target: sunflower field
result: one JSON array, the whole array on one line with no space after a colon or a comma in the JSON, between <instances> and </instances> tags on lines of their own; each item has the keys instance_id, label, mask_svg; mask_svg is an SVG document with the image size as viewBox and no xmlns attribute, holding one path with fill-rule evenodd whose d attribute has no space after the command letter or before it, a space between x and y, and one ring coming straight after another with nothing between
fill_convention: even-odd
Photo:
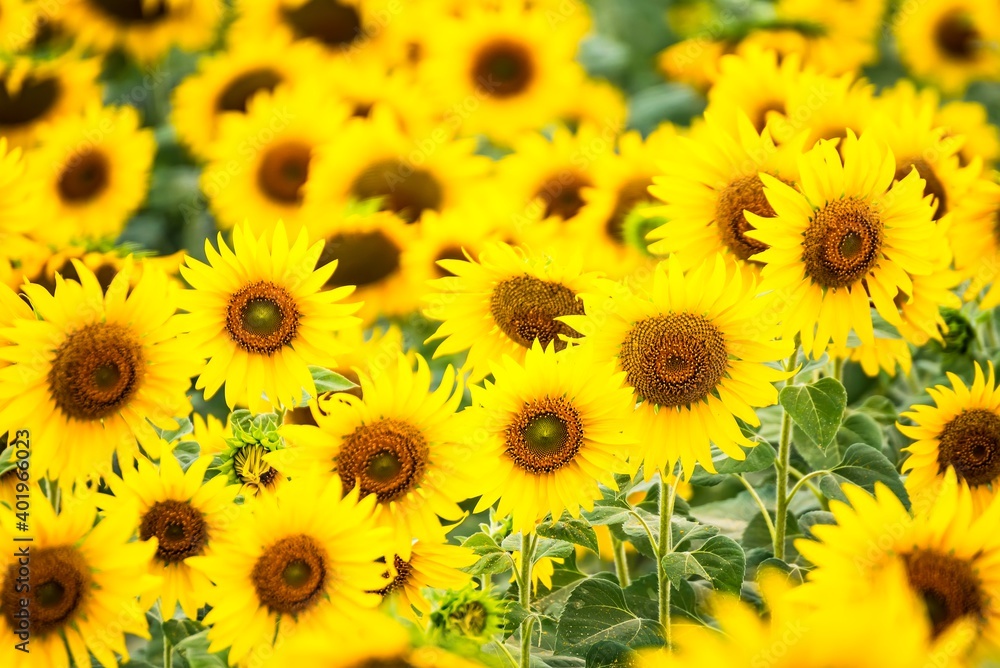
<instances>
[{"instance_id":1,"label":"sunflower field","mask_svg":"<svg viewBox=\"0 0 1000 668\"><path fill-rule=\"evenodd\" d=\"M1000 665L1000 227L1000 4L995 0L0 0L0 668L833 668L972 668Z\"/></svg>"}]
</instances>

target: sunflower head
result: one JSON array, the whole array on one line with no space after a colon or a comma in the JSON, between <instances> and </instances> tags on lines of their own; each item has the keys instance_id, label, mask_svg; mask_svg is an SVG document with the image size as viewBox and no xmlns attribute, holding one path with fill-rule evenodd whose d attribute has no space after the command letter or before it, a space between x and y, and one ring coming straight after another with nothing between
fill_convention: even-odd
<instances>
[{"instance_id":1,"label":"sunflower head","mask_svg":"<svg viewBox=\"0 0 1000 668\"><path fill-rule=\"evenodd\" d=\"M255 415L243 408L232 412L229 419L233 436L225 439L227 447L218 455L222 460L217 468L221 474L227 476L231 484L241 485L241 493L246 501L272 491L284 480L284 476L274 467L264 460L264 455L282 448L284 445L278 431L280 420L278 415L274 413Z\"/></svg>"}]
</instances>

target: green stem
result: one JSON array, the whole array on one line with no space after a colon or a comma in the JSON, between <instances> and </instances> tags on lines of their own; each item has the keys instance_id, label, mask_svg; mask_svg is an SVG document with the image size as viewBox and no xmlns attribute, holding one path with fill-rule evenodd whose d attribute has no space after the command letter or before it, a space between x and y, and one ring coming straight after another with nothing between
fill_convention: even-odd
<instances>
[{"instance_id":1,"label":"green stem","mask_svg":"<svg viewBox=\"0 0 1000 668\"><path fill-rule=\"evenodd\" d=\"M832 371L832 377L842 383L843 383L843 378L845 362L844 358L838 356L833 358Z\"/></svg>"},{"instance_id":2,"label":"green stem","mask_svg":"<svg viewBox=\"0 0 1000 668\"><path fill-rule=\"evenodd\" d=\"M791 416L787 411L783 411L781 425L778 456L775 462L776 476L775 532L773 538L773 550L775 558L783 560L785 555L785 538L787 526L788 488L792 426ZM796 346L784 367L791 372L795 367L798 351ZM794 374L786 381L789 386L794 384L795 379Z\"/></svg>"},{"instance_id":3,"label":"green stem","mask_svg":"<svg viewBox=\"0 0 1000 668\"><path fill-rule=\"evenodd\" d=\"M819 489L809 481L803 481L807 489L811 491L816 498L820 505L825 507L825 503L826 499ZM789 469L790 474L800 480L803 478L807 477L807 475L790 466Z\"/></svg>"},{"instance_id":4,"label":"green stem","mask_svg":"<svg viewBox=\"0 0 1000 668\"><path fill-rule=\"evenodd\" d=\"M496 639L494 639L493 642L501 651L507 659L513 668L519 668L518 662L515 659L511 653L503 643Z\"/></svg>"},{"instance_id":5,"label":"green stem","mask_svg":"<svg viewBox=\"0 0 1000 668\"><path fill-rule=\"evenodd\" d=\"M620 585L623 588L627 587L631 582L624 542L612 536L613 555L616 574Z\"/></svg>"},{"instance_id":6,"label":"green stem","mask_svg":"<svg viewBox=\"0 0 1000 668\"><path fill-rule=\"evenodd\" d=\"M790 503L803 485L810 485L809 480L816 477L830 473L828 470L818 470L805 475L799 478L799 479L792 488L788 495L788 501Z\"/></svg>"},{"instance_id":7,"label":"green stem","mask_svg":"<svg viewBox=\"0 0 1000 668\"><path fill-rule=\"evenodd\" d=\"M163 640L163 664L164 668L172 668L172 647L168 639L164 633Z\"/></svg>"},{"instance_id":8,"label":"green stem","mask_svg":"<svg viewBox=\"0 0 1000 668\"><path fill-rule=\"evenodd\" d=\"M658 583L659 622L663 628L665 641L670 648L672 641L672 628L670 616L670 606L671 592L670 581L666 574L663 561L672 551L672 528L671 521L674 509L676 496L676 485L668 484L661 474L659 496L659 535L658 546L656 550Z\"/></svg>"},{"instance_id":9,"label":"green stem","mask_svg":"<svg viewBox=\"0 0 1000 668\"><path fill-rule=\"evenodd\" d=\"M735 476L744 486L753 499L760 510L763 517L773 544L776 537L776 530L769 513L762 499L750 483L740 474Z\"/></svg>"},{"instance_id":10,"label":"green stem","mask_svg":"<svg viewBox=\"0 0 1000 668\"><path fill-rule=\"evenodd\" d=\"M529 615L522 623L521 630L521 645L520 668L530 668L530 656L532 628L534 621L530 608L531 604L532 582L531 575L535 544L534 534L527 534L522 531L521 540L521 556L519 594L519 603Z\"/></svg>"}]
</instances>

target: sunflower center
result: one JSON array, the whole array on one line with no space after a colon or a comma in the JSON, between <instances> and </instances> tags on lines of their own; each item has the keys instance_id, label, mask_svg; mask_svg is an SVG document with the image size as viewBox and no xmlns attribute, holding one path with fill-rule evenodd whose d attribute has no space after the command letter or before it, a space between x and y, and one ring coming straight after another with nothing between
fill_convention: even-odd
<instances>
[{"instance_id":1,"label":"sunflower center","mask_svg":"<svg viewBox=\"0 0 1000 668\"><path fill-rule=\"evenodd\" d=\"M155 23L166 17L169 11L166 0L150 4L149 0L91 0L97 8L120 23Z\"/></svg>"},{"instance_id":2,"label":"sunflower center","mask_svg":"<svg viewBox=\"0 0 1000 668\"><path fill-rule=\"evenodd\" d=\"M39 79L29 76L21 85L19 89L13 93L8 89L9 83L4 80L0 80L0 126L15 127L29 124L41 118L53 108L60 96L61 91L58 81L52 78Z\"/></svg>"},{"instance_id":3,"label":"sunflower center","mask_svg":"<svg viewBox=\"0 0 1000 668\"><path fill-rule=\"evenodd\" d=\"M530 52L523 44L508 40L497 40L483 47L474 59L472 69L472 77L477 88L485 94L498 98L505 98L518 95L529 87L534 77L535 66Z\"/></svg>"},{"instance_id":4,"label":"sunflower center","mask_svg":"<svg viewBox=\"0 0 1000 668\"><path fill-rule=\"evenodd\" d=\"M396 658L378 659L365 659L360 663L352 666L351 668L414 668L414 664L402 657L394 657Z\"/></svg>"},{"instance_id":5,"label":"sunflower center","mask_svg":"<svg viewBox=\"0 0 1000 668\"><path fill-rule=\"evenodd\" d=\"M652 201L647 189L652 183L650 179L644 178L639 178L628 181L619 188L614 209L605 223L605 231L608 237L620 244L624 244L625 240L623 229L626 218L636 206L642 203Z\"/></svg>"},{"instance_id":6,"label":"sunflower center","mask_svg":"<svg viewBox=\"0 0 1000 668\"><path fill-rule=\"evenodd\" d=\"M566 324L555 319L560 316L585 314L583 304L569 288L559 283L545 281L528 275L524 275L503 280L495 286L490 298L490 312L498 328L513 341L528 349L536 339L545 347L552 343L557 351L566 348L566 343L559 335L576 338L580 335Z\"/></svg>"},{"instance_id":7,"label":"sunflower center","mask_svg":"<svg viewBox=\"0 0 1000 668\"><path fill-rule=\"evenodd\" d=\"M546 180L535 194L534 198L541 198L545 203L544 217L549 218L553 216L568 220L576 216L585 204L581 193L582 189L593 185L591 181L583 175L576 172L562 172Z\"/></svg>"},{"instance_id":8,"label":"sunflower center","mask_svg":"<svg viewBox=\"0 0 1000 668\"><path fill-rule=\"evenodd\" d=\"M981 38L980 34L973 21L971 16L962 11L955 11L946 15L938 22L935 32L935 41L942 52L952 59L969 61L975 59Z\"/></svg>"},{"instance_id":9,"label":"sunflower center","mask_svg":"<svg viewBox=\"0 0 1000 668\"><path fill-rule=\"evenodd\" d=\"M43 637L71 623L73 617L83 602L91 582L88 565L78 551L68 546L42 548L31 548L31 591L26 593L17 591L18 566L15 562L8 567L0 596L2 603L2 613L11 629L17 628L17 620L14 616L14 612L21 609L20 599L27 598L32 633Z\"/></svg>"},{"instance_id":10,"label":"sunflower center","mask_svg":"<svg viewBox=\"0 0 1000 668\"><path fill-rule=\"evenodd\" d=\"M155 536L158 540L156 556L159 560L167 564L180 562L188 557L201 554L208 538L206 524L202 513L186 502L175 500L167 500L154 503L144 515L140 524L140 538L145 541Z\"/></svg>"},{"instance_id":11,"label":"sunflower center","mask_svg":"<svg viewBox=\"0 0 1000 668\"><path fill-rule=\"evenodd\" d=\"M269 68L263 67L245 72L230 82L218 97L216 105L217 112L246 112L249 100L257 93L261 91L272 91L283 81L283 77L277 72Z\"/></svg>"},{"instance_id":12,"label":"sunflower center","mask_svg":"<svg viewBox=\"0 0 1000 668\"><path fill-rule=\"evenodd\" d=\"M90 201L105 190L109 184L110 165L104 154L98 150L89 149L73 158L60 173L57 186L60 195L63 200L73 204L78 204Z\"/></svg>"},{"instance_id":13,"label":"sunflower center","mask_svg":"<svg viewBox=\"0 0 1000 668\"><path fill-rule=\"evenodd\" d=\"M234 471L242 484L256 488L257 493L262 488L269 488L274 482L278 475L278 471L268 464L263 458L269 451L264 447L258 444L244 446L235 452L233 459Z\"/></svg>"},{"instance_id":14,"label":"sunflower center","mask_svg":"<svg viewBox=\"0 0 1000 668\"><path fill-rule=\"evenodd\" d=\"M884 239L884 226L877 212L867 203L854 198L833 200L817 212L804 235L803 261L807 272L813 281L825 288L842 288L850 286L864 278L877 263Z\"/></svg>"},{"instance_id":15,"label":"sunflower center","mask_svg":"<svg viewBox=\"0 0 1000 668\"><path fill-rule=\"evenodd\" d=\"M255 563L251 573L251 580L261 603L277 614L295 614L306 610L321 599L327 576L327 553L311 536L297 535L281 539L267 547Z\"/></svg>"},{"instance_id":16,"label":"sunflower center","mask_svg":"<svg viewBox=\"0 0 1000 668\"><path fill-rule=\"evenodd\" d=\"M48 377L49 388L54 402L64 415L75 420L98 420L111 416L128 403L140 386L144 371L144 362L140 345L127 327L116 324L89 324L70 334L56 351Z\"/></svg>"},{"instance_id":17,"label":"sunflower center","mask_svg":"<svg viewBox=\"0 0 1000 668\"><path fill-rule=\"evenodd\" d=\"M401 250L391 238L380 230L337 234L327 239L316 267L323 266L334 260L338 260L338 265L327 283L327 287L350 285L362 287L379 283L394 274L400 267Z\"/></svg>"},{"instance_id":18,"label":"sunflower center","mask_svg":"<svg viewBox=\"0 0 1000 668\"><path fill-rule=\"evenodd\" d=\"M271 147L262 159L258 172L258 185L263 193L274 202L281 204L300 204L302 200L301 190L308 179L312 150L309 145L299 142L289 142Z\"/></svg>"},{"instance_id":19,"label":"sunflower center","mask_svg":"<svg viewBox=\"0 0 1000 668\"><path fill-rule=\"evenodd\" d=\"M403 587L406 582L409 578L412 572L412 567L410 563L402 560L398 555L394 557L394 567L396 574L386 586L376 591L372 592L384 597ZM386 571L382 576L386 579L390 579L390 572Z\"/></svg>"},{"instance_id":20,"label":"sunflower center","mask_svg":"<svg viewBox=\"0 0 1000 668\"><path fill-rule=\"evenodd\" d=\"M753 255L767 250L768 246L760 241L747 237L746 233L754 229L743 212L748 211L762 217L775 217L775 212L765 197L763 184L758 175L751 175L734 180L720 193L716 206L715 218L722 241L731 252L744 261L749 261Z\"/></svg>"},{"instance_id":21,"label":"sunflower center","mask_svg":"<svg viewBox=\"0 0 1000 668\"><path fill-rule=\"evenodd\" d=\"M382 197L384 209L392 211L408 222L416 222L425 210L440 210L443 202L444 194L443 188L434 175L427 171L415 168L398 160L393 159L378 162L368 167L356 178L351 187L351 193L360 200Z\"/></svg>"},{"instance_id":22,"label":"sunflower center","mask_svg":"<svg viewBox=\"0 0 1000 668\"><path fill-rule=\"evenodd\" d=\"M449 617L449 621L463 631L465 635L472 636L480 636L486 629L489 615L489 611L483 603L479 601L469 601L454 611Z\"/></svg>"},{"instance_id":23,"label":"sunflower center","mask_svg":"<svg viewBox=\"0 0 1000 668\"><path fill-rule=\"evenodd\" d=\"M247 352L263 355L272 355L294 340L298 329L300 314L295 300L287 290L268 281L259 281L244 286L230 297L226 317L226 328L232 340Z\"/></svg>"},{"instance_id":24,"label":"sunflower center","mask_svg":"<svg viewBox=\"0 0 1000 668\"><path fill-rule=\"evenodd\" d=\"M619 357L621 368L627 373L627 381L642 399L660 406L677 407L703 400L719 383L727 369L728 354L723 334L713 323L701 316L687 313L677 313L658 316L637 322L628 333L622 343Z\"/></svg>"},{"instance_id":25,"label":"sunflower center","mask_svg":"<svg viewBox=\"0 0 1000 668\"><path fill-rule=\"evenodd\" d=\"M309 0L295 8L283 7L282 12L283 18L291 27L298 38L314 38L331 47L342 47L350 44L362 35L361 16L355 7L332 0Z\"/></svg>"},{"instance_id":26,"label":"sunflower center","mask_svg":"<svg viewBox=\"0 0 1000 668\"><path fill-rule=\"evenodd\" d=\"M947 213L947 195L943 184L930 164L922 158L916 158L909 160L901 160L898 164L903 165L895 171L894 180L901 180L909 174L912 168L916 168L919 175L925 182L924 195L933 195L936 203L935 219L939 219Z\"/></svg>"},{"instance_id":27,"label":"sunflower center","mask_svg":"<svg viewBox=\"0 0 1000 668\"><path fill-rule=\"evenodd\" d=\"M452 245L442 247L434 259L434 271L438 277L446 277L455 275L437 263L442 260L465 260L466 258L461 247Z\"/></svg>"},{"instance_id":28,"label":"sunflower center","mask_svg":"<svg viewBox=\"0 0 1000 668\"><path fill-rule=\"evenodd\" d=\"M375 494L380 502L387 502L403 497L420 483L428 463L429 455L428 445L422 433L410 424L396 419L383 419L374 423L361 425L345 438L335 461L337 470L346 489L353 489L357 484L362 495Z\"/></svg>"},{"instance_id":29,"label":"sunflower center","mask_svg":"<svg viewBox=\"0 0 1000 668\"><path fill-rule=\"evenodd\" d=\"M946 424L939 437L940 441L938 460L942 472L949 466L954 467L959 476L970 485L975 486L991 483L1000 477L1000 416L990 410L982 409L974 409L963 412Z\"/></svg>"},{"instance_id":30,"label":"sunflower center","mask_svg":"<svg viewBox=\"0 0 1000 668\"><path fill-rule=\"evenodd\" d=\"M508 425L505 432L506 454L520 468L535 474L551 473L570 463L582 446L584 433L579 414L569 401L561 397L546 397L529 403L525 403L518 415Z\"/></svg>"},{"instance_id":31,"label":"sunflower center","mask_svg":"<svg viewBox=\"0 0 1000 668\"><path fill-rule=\"evenodd\" d=\"M956 621L972 615L977 620L982 619L986 609L984 593L972 567L968 562L955 557L928 550L917 550L903 556L906 566L910 584L924 599L932 626L933 635L938 636Z\"/></svg>"}]
</instances>

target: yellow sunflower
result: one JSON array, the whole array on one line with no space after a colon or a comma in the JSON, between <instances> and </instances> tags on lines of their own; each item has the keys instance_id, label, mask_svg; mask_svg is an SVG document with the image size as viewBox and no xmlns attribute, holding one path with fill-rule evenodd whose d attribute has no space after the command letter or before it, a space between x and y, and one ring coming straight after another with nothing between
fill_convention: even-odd
<instances>
[{"instance_id":1,"label":"yellow sunflower","mask_svg":"<svg viewBox=\"0 0 1000 668\"><path fill-rule=\"evenodd\" d=\"M12 511L0 506L0 536L5 547L0 556L0 571L3 575L0 606L0 664L13 667L42 665L53 668L92 665L91 656L104 668L114 668L128 661L126 634L149 638L145 606L137 599L158 585L158 579L148 573L156 546L155 542L131 542L138 520L135 507L123 507L122 512L99 520L92 498L64 497L62 512L57 515L38 486L31 487L30 520L32 543L13 542L26 534L11 535L17 521ZM25 592L19 571L25 571L22 547L30 547L30 591Z\"/></svg>"},{"instance_id":2,"label":"yellow sunflower","mask_svg":"<svg viewBox=\"0 0 1000 668\"><path fill-rule=\"evenodd\" d=\"M573 347L557 353L551 344L544 349L536 342L519 363L509 357L490 365L495 381L472 387L473 407L462 414L470 446L493 462L488 481L484 479L476 513L499 501L497 517L512 516L513 531L533 532L537 523L550 513L553 519L560 518L564 510L578 518L581 507L589 511L601 496L598 483L616 489L614 474L624 472L629 451L638 444L636 437L626 429L634 407L631 390L621 384L626 374L612 370L610 362Z\"/></svg>"},{"instance_id":3,"label":"yellow sunflower","mask_svg":"<svg viewBox=\"0 0 1000 668\"><path fill-rule=\"evenodd\" d=\"M793 54L779 60L776 51L755 47L746 49L743 53L723 56L719 62L719 73L708 93L708 110L734 125L730 129L735 134L738 112L742 111L751 121L758 132L762 131L774 117L784 118L790 108L788 102L791 95L798 87L802 78L802 65L800 56Z\"/></svg>"},{"instance_id":4,"label":"yellow sunflower","mask_svg":"<svg viewBox=\"0 0 1000 668\"><path fill-rule=\"evenodd\" d=\"M211 584L207 577L186 564L184 560L189 557L204 554L218 532L239 513L233 503L238 488L227 486L226 476L217 476L203 483L205 473L212 460L212 456L204 456L194 461L185 473L171 452L165 448L158 466L143 458L137 459L137 468L122 466L122 477L110 475L104 479L115 496L98 495L98 504L107 516L114 517L121 512L123 503L139 509L139 537L143 542L155 537L156 552L149 571L163 581L160 587L148 593L143 605L148 608L159 598L163 617L171 618L178 604L189 619L197 619L198 610L206 603Z\"/></svg>"},{"instance_id":5,"label":"yellow sunflower","mask_svg":"<svg viewBox=\"0 0 1000 668\"><path fill-rule=\"evenodd\" d=\"M0 35L4 35L0 42L0 50L9 53L18 53L30 46L36 37L40 21L39 8L34 0L4 0L0 9Z\"/></svg>"},{"instance_id":6,"label":"yellow sunflower","mask_svg":"<svg viewBox=\"0 0 1000 668\"><path fill-rule=\"evenodd\" d=\"M910 373L912 366L912 354L908 342L901 338L883 338L877 337L870 343L863 343L857 346L838 349L832 345L828 351L831 356L839 359L855 361L861 366L863 372L870 377L877 377L882 370L890 376L895 376L898 369L905 376Z\"/></svg>"},{"instance_id":7,"label":"yellow sunflower","mask_svg":"<svg viewBox=\"0 0 1000 668\"><path fill-rule=\"evenodd\" d=\"M60 28L70 34L78 45L92 48L103 53L119 47L140 61L150 62L162 57L174 46L186 51L195 51L208 46L215 36L217 26L222 15L223 3L218 0L126 0L111 2L107 0L66 0L58 14Z\"/></svg>"},{"instance_id":8,"label":"yellow sunflower","mask_svg":"<svg viewBox=\"0 0 1000 668\"><path fill-rule=\"evenodd\" d=\"M560 121L573 129L587 124L615 128L621 131L626 127L628 116L628 107L626 97L622 90L608 81L600 79L586 79L575 87L575 93L565 110L561 112Z\"/></svg>"},{"instance_id":9,"label":"yellow sunflower","mask_svg":"<svg viewBox=\"0 0 1000 668\"><path fill-rule=\"evenodd\" d=\"M279 495L262 496L251 506L240 506L240 516L227 524L204 556L187 557L186 564L202 573L216 585L209 591L209 604L213 607L203 621L209 628L210 653L228 648L230 664L263 659L298 631L315 631L327 625L340 631L323 635L325 641L349 635L356 621L379 602L379 596L369 593L382 585L384 565L375 561L385 553L386 533L371 522L374 498L359 500L356 489L342 497L339 477L303 477L284 485Z\"/></svg>"},{"instance_id":10,"label":"yellow sunflower","mask_svg":"<svg viewBox=\"0 0 1000 668\"><path fill-rule=\"evenodd\" d=\"M206 240L207 265L189 256L180 271L193 289L181 296L181 306L189 313L181 315L189 340L209 361L195 385L211 398L224 384L226 400L231 409L239 400L256 412L264 412L269 405L289 407L300 404L302 390L315 397L315 386L307 364L335 365L339 349L333 333L357 322L350 314L357 310L357 303L338 303L352 293L352 286L323 291L323 286L337 268L334 262L314 270L323 248L323 241L310 245L304 229L291 246L283 222L277 222L272 233L256 237L247 224L234 229L232 251L219 234L218 251Z\"/></svg>"},{"instance_id":11,"label":"yellow sunflower","mask_svg":"<svg viewBox=\"0 0 1000 668\"><path fill-rule=\"evenodd\" d=\"M1000 7L988 0L928 0L899 13L893 24L900 57L915 78L931 80L946 93L954 95L961 94L970 83L977 80L1000 80Z\"/></svg>"},{"instance_id":12,"label":"yellow sunflower","mask_svg":"<svg viewBox=\"0 0 1000 668\"><path fill-rule=\"evenodd\" d=\"M776 341L770 300L757 298L753 281L744 279L738 267L718 254L711 260L685 273L675 256L656 266L649 295L639 295L623 284L585 298L587 314L560 318L584 336L583 345L593 348L593 359L615 359L618 370L626 372L625 383L638 403L633 420L638 434L643 434L642 449L629 458L634 467L642 460L647 480L656 470L669 475L679 460L687 479L697 463L714 473L710 442L734 459L744 460L746 452L741 448L756 445L741 433L736 417L755 427L760 424L754 409L777 402L777 391L772 384L788 375L767 365L790 354L790 342Z\"/></svg>"},{"instance_id":13,"label":"yellow sunflower","mask_svg":"<svg viewBox=\"0 0 1000 668\"><path fill-rule=\"evenodd\" d=\"M582 273L579 266L555 264L547 256L527 254L519 248L497 242L481 252L477 261L442 260L439 265L453 275L434 280L433 286L439 291L424 298L430 304L423 312L430 319L444 321L428 341L443 339L437 346L435 357L469 350L465 369L471 372L471 381L475 382L489 374L489 361L499 362L505 354L520 362L536 339L545 347L552 342L558 351L566 346L565 337L580 336L573 328L557 319L561 316L582 315L585 309L578 295L597 290L597 274Z\"/></svg>"},{"instance_id":14,"label":"yellow sunflower","mask_svg":"<svg viewBox=\"0 0 1000 668\"><path fill-rule=\"evenodd\" d=\"M29 282L41 285L54 295L57 274L68 280L80 281L74 263L75 259L93 272L104 293L108 290L115 276L128 265L133 266L129 278L129 292L141 280L143 272L147 269L159 270L168 276L168 281L171 291L183 287L177 278L180 265L183 261L184 252L180 251L168 256L145 256L133 261L130 249L126 246L107 251L90 250L87 246L71 245L61 247L59 251L42 253L20 260L23 274Z\"/></svg>"},{"instance_id":15,"label":"yellow sunflower","mask_svg":"<svg viewBox=\"0 0 1000 668\"><path fill-rule=\"evenodd\" d=\"M1000 186L991 180L981 179L973 184L966 196L956 204L948 234L949 241L954 251L955 268L963 275L971 279L964 295L966 300L972 300L985 290L980 302L980 309L989 310L1000 304L1000 281L995 280L1000 271Z\"/></svg>"},{"instance_id":16,"label":"yellow sunflower","mask_svg":"<svg viewBox=\"0 0 1000 668\"><path fill-rule=\"evenodd\" d=\"M448 520L461 520L465 514L457 504L478 492L481 457L464 446L454 416L462 397L461 387L455 384L455 373L449 366L435 391L431 391L431 372L422 357L417 356L416 371L405 357L399 357L394 373L387 372L375 381L357 368L363 399L347 393L335 394L320 400L322 410L315 416L318 425L286 425L280 430L294 446L267 455L264 460L293 477L317 470L342 481L345 492L353 490L376 501L375 522L392 529L392 542L384 544L386 552L392 550L404 560L409 560L413 538L440 540L445 535L438 516Z\"/></svg>"},{"instance_id":17,"label":"yellow sunflower","mask_svg":"<svg viewBox=\"0 0 1000 668\"><path fill-rule=\"evenodd\" d=\"M417 622L419 618L427 619L432 607L424 592L427 588L454 590L460 590L470 582L471 576L460 569L470 566L478 561L478 557L471 549L442 542L422 540L414 543L408 560L392 553L386 556L387 569L383 575L385 585L376 592L382 596L384 605L389 602L394 602L397 613Z\"/></svg>"},{"instance_id":18,"label":"yellow sunflower","mask_svg":"<svg viewBox=\"0 0 1000 668\"><path fill-rule=\"evenodd\" d=\"M986 108L979 102L959 100L953 100L946 103L937 110L934 125L946 128L946 136L955 136L964 137L959 153L960 163L964 165L970 163L978 157L982 160L986 168L993 167L1000 155L1000 130L989 121Z\"/></svg>"},{"instance_id":19,"label":"yellow sunflower","mask_svg":"<svg viewBox=\"0 0 1000 668\"><path fill-rule=\"evenodd\" d=\"M763 264L761 291L774 291L786 304L782 326L787 337L800 333L803 349L817 359L831 342L842 349L852 328L863 344L873 342L871 303L885 320L897 326L902 322L894 299L911 294L913 276L932 274L937 250L933 242L941 236L933 222L930 198L923 198L924 183L915 169L900 181L894 182L896 167L894 155L868 132L859 139L850 130L838 148L832 141L822 141L801 159L798 188L764 174L765 195L776 216L766 218L747 212L747 219L755 229L746 235L769 246L752 258Z\"/></svg>"},{"instance_id":20,"label":"yellow sunflower","mask_svg":"<svg viewBox=\"0 0 1000 668\"><path fill-rule=\"evenodd\" d=\"M378 59L363 58L356 60L335 60L326 67L324 73L327 87L334 96L349 107L354 118L370 118L375 107L383 107L391 111L397 118L400 130L411 138L439 140L433 136L440 137L443 130L439 110L434 103L417 85L411 72L398 69L387 69L385 63Z\"/></svg>"},{"instance_id":21,"label":"yellow sunflower","mask_svg":"<svg viewBox=\"0 0 1000 668\"><path fill-rule=\"evenodd\" d=\"M785 143L797 140L799 133L805 132L803 148L807 150L823 139L842 143L849 129L856 135L861 135L867 130L875 113L875 87L864 78L857 78L853 73L835 77L807 72L800 77L798 84L790 92L783 113L774 115L769 118L768 128L776 142Z\"/></svg>"},{"instance_id":22,"label":"yellow sunflower","mask_svg":"<svg viewBox=\"0 0 1000 668\"><path fill-rule=\"evenodd\" d=\"M79 282L57 278L54 296L41 285L26 283L21 289L32 304L37 320L17 320L3 334L13 344L0 350L0 356L13 364L0 371L0 433L26 427L32 430L34 468L66 487L79 480L92 480L110 472L113 453L124 466L138 453L137 442L152 457L160 457L160 440L153 428L177 429L176 418L191 413L186 392L201 363L179 336L179 322L175 315L176 295L161 272L148 270L129 293L130 264L115 276L105 295L93 273L76 260L75 266Z\"/></svg>"},{"instance_id":23,"label":"yellow sunflower","mask_svg":"<svg viewBox=\"0 0 1000 668\"><path fill-rule=\"evenodd\" d=\"M234 437L228 420L222 420L210 414L202 415L194 412L191 417L192 421L192 431L189 438L200 445L200 455L217 455L226 450L228 446L225 440Z\"/></svg>"},{"instance_id":24,"label":"yellow sunflower","mask_svg":"<svg viewBox=\"0 0 1000 668\"><path fill-rule=\"evenodd\" d=\"M261 93L249 100L246 113L227 113L220 118L217 140L207 149L208 161L201 175L200 183L221 228L228 229L246 221L257 235L270 229L275 220L284 220L291 235L296 235L308 217L304 209L307 182L322 177L315 171L318 166L317 150L339 134L348 115L348 108L333 103L313 86L301 86L295 89L277 88L273 94Z\"/></svg>"},{"instance_id":25,"label":"yellow sunflower","mask_svg":"<svg viewBox=\"0 0 1000 668\"><path fill-rule=\"evenodd\" d=\"M75 238L116 239L122 231L128 219L146 199L156 143L152 129L140 127L140 118L134 106L102 107L95 103L78 116L65 118L40 128L35 134L39 146L29 154L27 177L42 184L45 201L52 206L48 213L57 224L43 234L50 240Z\"/></svg>"},{"instance_id":26,"label":"yellow sunflower","mask_svg":"<svg viewBox=\"0 0 1000 668\"><path fill-rule=\"evenodd\" d=\"M6 137L0 137L0 241L5 255L23 262L27 257L37 254L39 243L35 236L41 226L43 234L45 226L38 225L46 206L41 194L40 184L27 178L22 151L19 147L10 148Z\"/></svg>"}]
</instances>

